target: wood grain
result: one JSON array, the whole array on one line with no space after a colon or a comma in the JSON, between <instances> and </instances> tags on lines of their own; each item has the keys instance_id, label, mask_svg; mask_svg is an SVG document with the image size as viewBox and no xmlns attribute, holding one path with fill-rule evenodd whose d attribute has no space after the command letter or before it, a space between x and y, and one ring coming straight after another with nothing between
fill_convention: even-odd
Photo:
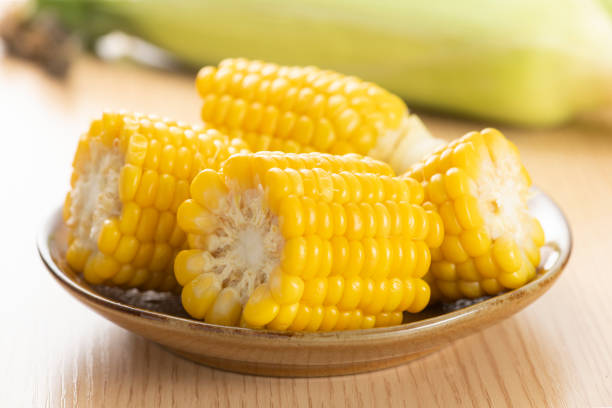
<instances>
[{"instance_id":1,"label":"wood grain","mask_svg":"<svg viewBox=\"0 0 612 408\"><path fill-rule=\"evenodd\" d=\"M518 145L535 182L559 202L571 221L575 240L574 254L566 271L549 293L515 317L463 340L432 355L397 368L362 375L309 379L282 379L237 375L193 364L107 322L71 299L50 277L35 254L34 237L46 213L61 201L68 185L70 165L77 138L94 116L107 107L158 113L190 121L197 122L199 105L190 76L176 76L127 65L109 65L86 58L79 60L66 83L57 82L29 64L0 58L0 122L3 128L0 149L0 266L3 286L0 313L4 327L0 336L0 406L68 406L91 407L222 406L300 407L339 406L479 406L562 407L612 405L612 267L610 262L612 221L612 111L598 118L551 130L502 129ZM423 119L433 132L449 139L487 124L423 115Z\"/></svg>"}]
</instances>

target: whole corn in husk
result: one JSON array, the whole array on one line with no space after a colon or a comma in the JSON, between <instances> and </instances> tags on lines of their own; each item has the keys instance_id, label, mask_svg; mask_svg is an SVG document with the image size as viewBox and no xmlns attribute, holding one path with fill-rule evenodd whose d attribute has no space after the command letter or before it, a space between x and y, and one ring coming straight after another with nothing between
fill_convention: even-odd
<instances>
[{"instance_id":1,"label":"whole corn in husk","mask_svg":"<svg viewBox=\"0 0 612 408\"><path fill-rule=\"evenodd\" d=\"M138 2L120 1L75 1L39 0L40 9L54 9L69 26L86 35L95 36L117 28L139 36L166 49L195 68L239 56L290 65L313 65L357 76L376 83L406 99L412 105L525 125L551 125L565 121L577 113L608 101L612 92L612 19L598 0L525 0L505 1L469 0L454 2L437 0L429 1L359 0L347 2L313 0L252 2L245 0L209 1L187 0L179 2L161 1Z\"/></svg>"},{"instance_id":2,"label":"whole corn in husk","mask_svg":"<svg viewBox=\"0 0 612 408\"><path fill-rule=\"evenodd\" d=\"M486 129L480 132L471 132L434 152L412 167L405 175L420 181L424 188L426 202L424 207L437 213L442 219L444 226L444 238L440 248L431 248L432 264L426 279L431 285L433 299L455 300L462 298L476 298L486 295L495 295L504 291L520 287L533 279L540 261L540 249L545 242L544 232L537 219L528 212L527 204L531 179L521 162L518 149L498 131L493 129Z\"/></svg>"},{"instance_id":3,"label":"whole corn in husk","mask_svg":"<svg viewBox=\"0 0 612 408\"><path fill-rule=\"evenodd\" d=\"M232 140L218 131L148 115L107 112L99 119L92 121L89 131L80 138L74 160L70 191L65 199L64 220L71 231L66 256L67 263L90 283L144 289L173 290L177 288L172 269L175 253L186 245L186 235L176 223L176 212L180 204L189 197L190 180L205 168L217 168L230 154L247 151L245 143L238 139Z\"/></svg>"},{"instance_id":4,"label":"whole corn in husk","mask_svg":"<svg viewBox=\"0 0 612 408\"><path fill-rule=\"evenodd\" d=\"M423 188L415 179L394 177L389 165L354 154L339 156L317 153L298 154L274 152L232 155L219 171L205 170L195 177L191 185L191 198L180 205L177 216L178 224L187 232L190 249L182 251L177 255L174 272L182 290L182 304L191 317L215 324L297 331L324 331L368 328L401 324L403 311L414 313L421 311L429 302L430 288L422 278L430 264L430 247L439 247L443 237L442 221L438 215L422 208Z\"/></svg>"}]
</instances>

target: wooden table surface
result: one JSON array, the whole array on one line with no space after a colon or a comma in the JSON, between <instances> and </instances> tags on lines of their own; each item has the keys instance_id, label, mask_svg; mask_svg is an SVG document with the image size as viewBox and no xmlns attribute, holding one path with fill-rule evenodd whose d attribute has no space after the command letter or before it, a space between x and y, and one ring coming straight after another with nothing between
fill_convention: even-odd
<instances>
[{"instance_id":1,"label":"wooden table surface","mask_svg":"<svg viewBox=\"0 0 612 408\"><path fill-rule=\"evenodd\" d=\"M598 407L612 404L612 112L555 130L502 129L519 147L535 182L558 201L570 219L576 245L570 262L557 284L542 298L512 318L462 340L427 357L396 368L362 375L309 379L281 379L239 375L200 366L170 354L162 348L109 323L71 298L49 275L36 254L35 237L43 219L60 204L68 186L70 164L78 136L104 108L120 108L157 113L194 122L198 120L199 102L190 76L173 75L125 64L107 64L88 58L80 59L66 82L57 81L30 64L6 58L0 60L0 249L2 333L0 337L0 406L154 407L159 406L324 406L433 406ZM423 115L424 121L435 134L449 139L488 124Z\"/></svg>"}]
</instances>

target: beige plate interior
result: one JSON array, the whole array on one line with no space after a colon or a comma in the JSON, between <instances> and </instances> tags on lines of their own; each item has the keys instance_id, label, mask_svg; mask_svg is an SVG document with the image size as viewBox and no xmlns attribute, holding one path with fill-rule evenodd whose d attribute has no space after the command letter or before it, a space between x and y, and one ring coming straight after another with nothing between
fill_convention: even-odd
<instances>
[{"instance_id":1,"label":"beige plate interior","mask_svg":"<svg viewBox=\"0 0 612 408\"><path fill-rule=\"evenodd\" d=\"M262 375L283 376L319 376L358 373L398 365L432 352L454 341L513 315L545 293L558 277L568 260L571 250L571 235L566 218L556 204L542 192L537 189L530 203L530 211L540 220L548 241L543 249L539 275L534 281L519 289L465 306L466 302L428 308L423 313L405 317L410 320L397 327L326 333L294 333L263 331L212 325L189 319L186 315L155 312L130 305L104 295L87 284L68 267L64 259L66 244L66 230L59 210L54 212L44 226L38 240L38 247L41 258L55 279L74 297L109 320L126 329L160 344L178 354L194 361L225 370Z\"/></svg>"}]
</instances>

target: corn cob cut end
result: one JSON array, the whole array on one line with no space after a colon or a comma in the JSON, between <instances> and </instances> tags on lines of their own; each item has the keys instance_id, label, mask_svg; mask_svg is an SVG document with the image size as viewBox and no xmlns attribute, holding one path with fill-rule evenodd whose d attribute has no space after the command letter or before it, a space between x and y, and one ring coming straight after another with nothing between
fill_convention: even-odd
<instances>
[{"instance_id":1,"label":"corn cob cut end","mask_svg":"<svg viewBox=\"0 0 612 408\"><path fill-rule=\"evenodd\" d=\"M419 117L406 111L397 129L389 129L377 139L375 147L366 154L371 157L388 162L397 174L402 174L414 164L420 161L421 159L445 144L441 139L435 138L431 135Z\"/></svg>"},{"instance_id":2,"label":"corn cob cut end","mask_svg":"<svg viewBox=\"0 0 612 408\"><path fill-rule=\"evenodd\" d=\"M506 290L518 288L534 278L540 261L540 248L545 242L544 234L538 220L528 213L527 203L531 181L521 161L517 148L498 131L493 129L486 129L480 132L472 132L444 147L438 149L421 162L415 165L406 174L422 182L425 191L426 207L439 212L444 224L445 236L440 248L432 249L432 264L426 279L432 286L432 297L450 300L462 298L477 298L484 295L494 295Z\"/></svg>"},{"instance_id":3,"label":"corn cob cut end","mask_svg":"<svg viewBox=\"0 0 612 408\"><path fill-rule=\"evenodd\" d=\"M415 203L409 202L410 188L403 180L391 177L392 171L386 164L355 155L337 156L322 154L291 154L260 152L230 157L220 171L204 170L193 181L191 187L192 198L181 205L178 212L178 223L189 234L190 249L181 251L176 258L174 272L182 290L183 307L192 317L215 324L298 331L323 331L368 328L402 323L403 311L418 312L429 302L429 287L422 278L430 264L429 249L424 242L430 231L428 214L416 203L420 194L413 194Z\"/></svg>"},{"instance_id":4,"label":"corn cob cut end","mask_svg":"<svg viewBox=\"0 0 612 408\"><path fill-rule=\"evenodd\" d=\"M176 211L180 203L189 197L189 182L203 167L216 166L230 154L242 151L246 146L242 142L230 140L217 132L153 116L121 112L116 113L109 112L91 123L89 131L80 138L73 164L71 187L65 201L63 218L70 230L69 246L66 255L67 262L75 270L82 273L88 283L148 289L169 290L178 289L172 270L172 261L176 252L185 245L186 235L176 224Z\"/></svg>"},{"instance_id":5,"label":"corn cob cut end","mask_svg":"<svg viewBox=\"0 0 612 408\"><path fill-rule=\"evenodd\" d=\"M287 152L305 152L316 151L336 154L359 153L390 163L398 174L404 171L411 165L442 142L433 138L415 115L411 115L401 99L376 85L354 77L312 67L291 67L243 59L228 59L221 62L218 67L208 66L201 69L196 79L196 87L203 101L201 114L203 120L228 133L243 138L253 151L276 150Z\"/></svg>"}]
</instances>

